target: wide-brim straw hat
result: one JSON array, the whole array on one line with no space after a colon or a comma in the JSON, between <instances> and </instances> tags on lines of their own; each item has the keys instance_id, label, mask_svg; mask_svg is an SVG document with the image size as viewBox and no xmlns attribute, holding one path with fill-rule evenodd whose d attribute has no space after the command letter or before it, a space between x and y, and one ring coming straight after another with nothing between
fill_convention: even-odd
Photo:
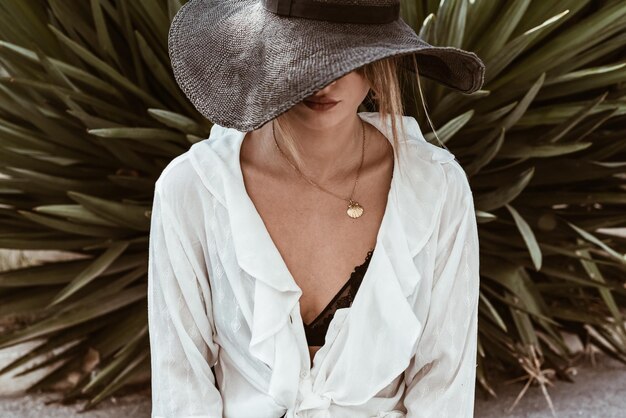
<instances>
[{"instance_id":1,"label":"wide-brim straw hat","mask_svg":"<svg viewBox=\"0 0 626 418\"><path fill-rule=\"evenodd\" d=\"M465 93L471 93L481 88L484 82L485 65L475 53L453 47L433 46L421 39L400 16L400 0L190 0L179 9L169 28L168 48L175 80L198 111L213 123L247 132L258 128L337 79L366 64L396 55L402 56L402 66L411 69L410 60L414 53L420 74L455 90Z\"/></svg>"}]
</instances>

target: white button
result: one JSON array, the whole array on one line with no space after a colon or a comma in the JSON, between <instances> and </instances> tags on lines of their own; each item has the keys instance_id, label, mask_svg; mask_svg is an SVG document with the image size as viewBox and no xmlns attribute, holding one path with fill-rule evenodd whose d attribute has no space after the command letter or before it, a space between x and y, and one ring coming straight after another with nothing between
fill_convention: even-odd
<instances>
[{"instance_id":1,"label":"white button","mask_svg":"<svg viewBox=\"0 0 626 418\"><path fill-rule=\"evenodd\" d=\"M307 378L308 376L308 372L307 370L303 370L302 372L301 370L300 377L303 378Z\"/></svg>"}]
</instances>

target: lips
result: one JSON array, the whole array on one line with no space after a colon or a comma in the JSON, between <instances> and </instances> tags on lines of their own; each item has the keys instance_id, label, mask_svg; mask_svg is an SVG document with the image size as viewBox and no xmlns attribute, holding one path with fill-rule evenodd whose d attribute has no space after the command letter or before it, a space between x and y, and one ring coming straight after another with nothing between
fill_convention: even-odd
<instances>
[{"instance_id":1,"label":"lips","mask_svg":"<svg viewBox=\"0 0 626 418\"><path fill-rule=\"evenodd\" d=\"M306 99L305 101L307 102L319 104L333 104L338 102L334 100L322 99L323 100Z\"/></svg>"},{"instance_id":2,"label":"lips","mask_svg":"<svg viewBox=\"0 0 626 418\"><path fill-rule=\"evenodd\" d=\"M339 101L333 100L326 96L320 96L318 97L310 98L303 100L303 104L310 109L319 112L324 112L329 111L334 108L338 105Z\"/></svg>"}]
</instances>

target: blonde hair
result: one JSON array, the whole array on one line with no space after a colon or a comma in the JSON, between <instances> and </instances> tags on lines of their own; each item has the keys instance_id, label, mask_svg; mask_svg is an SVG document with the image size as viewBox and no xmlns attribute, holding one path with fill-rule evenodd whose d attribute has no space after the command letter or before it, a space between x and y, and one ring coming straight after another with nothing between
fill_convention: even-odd
<instances>
[{"instance_id":1,"label":"blonde hair","mask_svg":"<svg viewBox=\"0 0 626 418\"><path fill-rule=\"evenodd\" d=\"M373 102L383 121L391 115L404 115L403 93L407 83L413 76L419 89L420 99L429 123L431 122L425 106L420 81L417 61L414 54L408 55L398 55L372 62L355 70L359 74L363 76L370 84L371 90L365 101ZM284 114L276 118L276 129L280 134L286 147L295 160L297 166L302 168L303 162L294 140L294 133L287 124L282 121ZM404 138L406 134L403 118L399 118L401 126L397 127L397 117L391 117L391 139L393 143L394 158L399 162L400 156L400 137ZM410 83L413 87L413 95L415 83ZM408 72L409 67L413 72Z\"/></svg>"}]
</instances>

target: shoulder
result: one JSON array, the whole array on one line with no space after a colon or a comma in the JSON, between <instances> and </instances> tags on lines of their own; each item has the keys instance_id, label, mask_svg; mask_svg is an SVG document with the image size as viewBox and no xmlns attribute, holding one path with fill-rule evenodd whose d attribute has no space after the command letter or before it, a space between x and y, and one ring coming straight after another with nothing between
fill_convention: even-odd
<instances>
[{"instance_id":1,"label":"shoulder","mask_svg":"<svg viewBox=\"0 0 626 418\"><path fill-rule=\"evenodd\" d=\"M206 223L213 222L212 212L211 195L202 188L202 184L190 158L189 150L169 161L155 182L155 202L159 202L162 211L168 222L173 223L180 238L193 243L206 241L205 228Z\"/></svg>"},{"instance_id":2,"label":"shoulder","mask_svg":"<svg viewBox=\"0 0 626 418\"><path fill-rule=\"evenodd\" d=\"M188 150L173 158L164 168L156 180L154 193L171 208L173 215L196 225L206 222L211 222L217 203L225 205L225 196L236 187L236 147L238 142L233 139L237 132L214 124L209 137L193 144Z\"/></svg>"},{"instance_id":3,"label":"shoulder","mask_svg":"<svg viewBox=\"0 0 626 418\"><path fill-rule=\"evenodd\" d=\"M162 171L155 183L154 193L158 196L161 201L166 203L176 216L183 218L194 219L194 221L203 221L203 217L213 205L213 194L205 187L205 183L193 158L193 154L194 147L200 146L201 142L195 144L188 150L172 159Z\"/></svg>"},{"instance_id":4,"label":"shoulder","mask_svg":"<svg viewBox=\"0 0 626 418\"><path fill-rule=\"evenodd\" d=\"M474 204L473 195L468 176L466 172L456 158L440 163L444 174L444 182L445 186L442 188L443 200L441 218L444 224L442 227L456 225L459 220L468 216L474 216Z\"/></svg>"},{"instance_id":5,"label":"shoulder","mask_svg":"<svg viewBox=\"0 0 626 418\"><path fill-rule=\"evenodd\" d=\"M191 191L196 191L203 183L206 185L208 178L215 174L218 169L224 169L223 163L231 163L235 155L235 142L233 138L237 131L214 124L211 129L209 137L195 143L186 151L171 160L162 171L156 181L155 188L163 193L173 197Z\"/></svg>"},{"instance_id":6,"label":"shoulder","mask_svg":"<svg viewBox=\"0 0 626 418\"><path fill-rule=\"evenodd\" d=\"M445 174L448 189L453 188L456 193L464 193L471 192L469 185L469 179L466 172L454 154L447 148L435 145L425 140L423 136L415 137L409 134L408 142L412 144L418 149L417 152L421 157L428 160L433 164L437 164L441 166Z\"/></svg>"},{"instance_id":7,"label":"shoulder","mask_svg":"<svg viewBox=\"0 0 626 418\"><path fill-rule=\"evenodd\" d=\"M466 205L473 197L468 175L454 154L446 148L435 145L426 141L423 136L419 135L416 136L409 134L407 141L410 145L408 148L412 167L421 166L424 170L427 166L429 172L434 168L438 178L429 177L428 181L435 182L438 193L443 194L443 203L441 209L444 211L458 209Z\"/></svg>"},{"instance_id":8,"label":"shoulder","mask_svg":"<svg viewBox=\"0 0 626 418\"><path fill-rule=\"evenodd\" d=\"M182 197L181 194L188 192L196 181L196 174L189 157L191 151L186 151L170 161L162 171L155 183L155 192L168 199L176 199Z\"/></svg>"},{"instance_id":9,"label":"shoulder","mask_svg":"<svg viewBox=\"0 0 626 418\"><path fill-rule=\"evenodd\" d=\"M467 173L461 165L456 159L454 159L442 164L446 177L447 200L460 200L472 198L472 191Z\"/></svg>"}]
</instances>

